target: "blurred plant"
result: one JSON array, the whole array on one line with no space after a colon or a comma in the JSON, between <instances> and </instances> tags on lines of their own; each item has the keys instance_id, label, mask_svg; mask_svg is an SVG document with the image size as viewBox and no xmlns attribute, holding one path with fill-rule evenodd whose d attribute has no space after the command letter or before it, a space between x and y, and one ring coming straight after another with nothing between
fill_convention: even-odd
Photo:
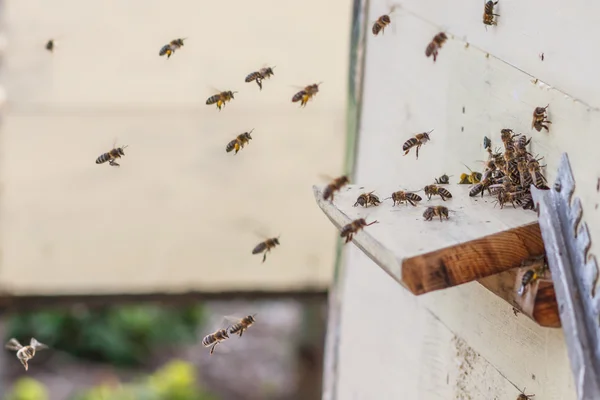
<instances>
[{"instance_id":1,"label":"blurred plant","mask_svg":"<svg viewBox=\"0 0 600 400\"><path fill-rule=\"evenodd\" d=\"M8 321L6 340L11 337L15 337L28 343L30 337L34 337L54 349L60 350L80 358L109 363L119 366L132 366L141 364L154 346L196 341L196 329L202 321L202 306L180 307L176 309L152 305L134 306L128 305L91 311L86 310L75 310L43 311L12 316Z\"/></svg>"},{"instance_id":2,"label":"blurred plant","mask_svg":"<svg viewBox=\"0 0 600 400\"><path fill-rule=\"evenodd\" d=\"M17 381L13 387L12 391L7 395L6 400L48 400L48 394L46 389L44 385L35 380L31 378L22 378Z\"/></svg>"},{"instance_id":3,"label":"blurred plant","mask_svg":"<svg viewBox=\"0 0 600 400\"><path fill-rule=\"evenodd\" d=\"M217 397L203 390L197 383L195 378L196 374L195 368L190 364L179 360L175 360L170 362L153 374L149 376L141 382L122 385L115 388L104 385L92 389L82 394L76 396L71 400L217 400Z\"/></svg>"}]
</instances>

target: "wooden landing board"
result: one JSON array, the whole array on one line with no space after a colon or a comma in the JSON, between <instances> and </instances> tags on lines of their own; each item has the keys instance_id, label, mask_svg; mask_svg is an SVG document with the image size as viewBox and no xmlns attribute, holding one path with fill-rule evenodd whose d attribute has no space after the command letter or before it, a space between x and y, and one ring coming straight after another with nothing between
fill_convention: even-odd
<instances>
[{"instance_id":1,"label":"wooden landing board","mask_svg":"<svg viewBox=\"0 0 600 400\"><path fill-rule=\"evenodd\" d=\"M468 196L469 185L444 185L454 196L446 202L434 197L430 201L421 193L423 199L418 206L400 205L393 207L391 200L386 200L376 207L354 207L357 197L362 193L373 191L382 200L401 188L392 186L351 185L336 194L334 204L322 199L322 188L314 187L315 197L320 207L335 225L340 228L358 218L365 218L368 223L378 219L379 223L365 228L363 233L355 235L354 242L389 274L414 294L418 295L465 283L519 266L523 258L543 253L543 243L537 222L537 217L534 212L509 206L502 209L493 206L494 198L488 196L472 198ZM429 205L444 205L450 209L450 218L441 222L437 219L425 221L422 214Z\"/></svg>"}]
</instances>

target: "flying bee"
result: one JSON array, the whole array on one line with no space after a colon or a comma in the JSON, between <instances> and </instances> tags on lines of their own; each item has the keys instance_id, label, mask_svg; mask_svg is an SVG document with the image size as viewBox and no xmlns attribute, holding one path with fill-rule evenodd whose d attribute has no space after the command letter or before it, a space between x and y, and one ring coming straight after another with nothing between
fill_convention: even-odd
<instances>
[{"instance_id":1,"label":"flying bee","mask_svg":"<svg viewBox=\"0 0 600 400\"><path fill-rule=\"evenodd\" d=\"M242 337L243 333L252 325L256 322L255 318L254 318L256 314L252 315L250 315L240 319L240 320L231 326L230 326L229 330L229 334L233 335L238 333L239 337Z\"/></svg>"},{"instance_id":2,"label":"flying bee","mask_svg":"<svg viewBox=\"0 0 600 400\"><path fill-rule=\"evenodd\" d=\"M434 178L435 184L449 184L449 176L446 174L444 174L438 178Z\"/></svg>"},{"instance_id":3,"label":"flying bee","mask_svg":"<svg viewBox=\"0 0 600 400\"><path fill-rule=\"evenodd\" d=\"M422 145L426 143L430 140L430 134L433 130L430 131L416 134L413 138L408 139L403 145L404 155L407 155L412 148L416 146L416 158L418 160L419 150Z\"/></svg>"},{"instance_id":4,"label":"flying bee","mask_svg":"<svg viewBox=\"0 0 600 400\"><path fill-rule=\"evenodd\" d=\"M343 238L345 237L345 243L349 242L353 239L353 235L357 233L360 230L367 226L374 224L379 222L376 220L370 223L366 223L365 218L361 218L353 221L342 228L340 236Z\"/></svg>"},{"instance_id":5,"label":"flying bee","mask_svg":"<svg viewBox=\"0 0 600 400\"><path fill-rule=\"evenodd\" d=\"M546 185L546 179L541 172L539 164L537 160L531 159L527 164L527 168L532 181L535 187L539 189L549 189Z\"/></svg>"},{"instance_id":6,"label":"flying bee","mask_svg":"<svg viewBox=\"0 0 600 400\"><path fill-rule=\"evenodd\" d=\"M393 5L388 13L381 16L373 23L372 30L373 35L377 36L380 32L383 36L385 28L391 23L391 20L390 15L394 13L395 7Z\"/></svg>"},{"instance_id":7,"label":"flying bee","mask_svg":"<svg viewBox=\"0 0 600 400\"><path fill-rule=\"evenodd\" d=\"M328 184L323 191L323 199L333 201L335 192L340 190L344 186L350 183L349 178L345 175L335 179Z\"/></svg>"},{"instance_id":8,"label":"flying bee","mask_svg":"<svg viewBox=\"0 0 600 400\"><path fill-rule=\"evenodd\" d=\"M184 40L188 38L179 38L173 40L169 43L160 48L159 55L160 56L168 55L167 56L167 58L171 58L170 57L173 53L184 45Z\"/></svg>"},{"instance_id":9,"label":"flying bee","mask_svg":"<svg viewBox=\"0 0 600 400\"><path fill-rule=\"evenodd\" d=\"M450 192L446 189L435 185L428 185L424 187L425 196L426 195L428 196L428 200L431 200L432 196L435 195L439 195L442 199L444 201L448 198L452 198L452 196Z\"/></svg>"},{"instance_id":10,"label":"flying bee","mask_svg":"<svg viewBox=\"0 0 600 400\"><path fill-rule=\"evenodd\" d=\"M252 133L254 129L253 129L248 132L243 132L245 133L240 134L234 139L227 144L226 148L226 152L230 152L235 149L235 154L237 154L240 149L244 148L244 145L249 143L250 140L252 140L251 133Z\"/></svg>"},{"instance_id":11,"label":"flying bee","mask_svg":"<svg viewBox=\"0 0 600 400\"><path fill-rule=\"evenodd\" d=\"M262 81L265 79L269 79L274 73L273 68L274 70L275 66L271 67L264 67L262 68L258 71L253 72L247 75L245 79L245 82L250 83L248 82L256 81L257 85L258 85L260 90L262 90Z\"/></svg>"},{"instance_id":12,"label":"flying bee","mask_svg":"<svg viewBox=\"0 0 600 400\"><path fill-rule=\"evenodd\" d=\"M305 107L308 101L312 99L319 91L319 85L323 83L319 81L319 83L308 85L298 92L292 97L292 102L296 102L301 101L301 107Z\"/></svg>"},{"instance_id":13,"label":"flying bee","mask_svg":"<svg viewBox=\"0 0 600 400\"><path fill-rule=\"evenodd\" d=\"M381 202L377 195L373 195L374 191L370 192L361 194L357 199L355 205L354 203L354 207L360 205L364 207L368 207L369 205L378 206Z\"/></svg>"},{"instance_id":14,"label":"flying bee","mask_svg":"<svg viewBox=\"0 0 600 400\"><path fill-rule=\"evenodd\" d=\"M549 103L546 107L536 107L533 113L532 126L531 124L532 129L536 129L539 133L544 127L549 133L549 128L546 124L551 124L551 121L547 120L547 108L549 107Z\"/></svg>"},{"instance_id":15,"label":"flying bee","mask_svg":"<svg viewBox=\"0 0 600 400\"><path fill-rule=\"evenodd\" d=\"M491 151L491 140L486 136L484 136L483 143L484 148L485 150L490 149Z\"/></svg>"},{"instance_id":16,"label":"flying bee","mask_svg":"<svg viewBox=\"0 0 600 400\"><path fill-rule=\"evenodd\" d=\"M51 52L53 52L55 44L54 39L49 39L45 46L45 49Z\"/></svg>"},{"instance_id":17,"label":"flying bee","mask_svg":"<svg viewBox=\"0 0 600 400\"><path fill-rule=\"evenodd\" d=\"M206 105L211 105L216 103L216 105L219 110L220 111L223 106L228 102L234 99L234 94L238 92L236 91L222 91L219 93L209 97L206 101Z\"/></svg>"},{"instance_id":18,"label":"flying bee","mask_svg":"<svg viewBox=\"0 0 600 400\"><path fill-rule=\"evenodd\" d=\"M21 345L15 338L11 338L4 347L9 350L16 351L16 355L17 357L24 367L27 372L28 368L28 361L34 357L36 352L37 351L45 349L49 347L41 343L34 338L30 338L30 344L26 346Z\"/></svg>"},{"instance_id":19,"label":"flying bee","mask_svg":"<svg viewBox=\"0 0 600 400\"><path fill-rule=\"evenodd\" d=\"M252 251L252 255L257 254L264 253L262 262L264 263L266 259L267 253L269 253L271 250L273 248L280 244L279 240L279 236L275 238L271 238L264 241L256 245Z\"/></svg>"},{"instance_id":20,"label":"flying bee","mask_svg":"<svg viewBox=\"0 0 600 400\"><path fill-rule=\"evenodd\" d=\"M476 184L480 182L482 177L482 173L472 171L467 165L463 164L470 172L470 174L468 174L462 173L460 179L459 184Z\"/></svg>"},{"instance_id":21,"label":"flying bee","mask_svg":"<svg viewBox=\"0 0 600 400\"><path fill-rule=\"evenodd\" d=\"M229 338L228 333L226 329L220 329L215 332L207 335L203 338L202 343L204 347L211 347L210 354L212 355L214 351L216 346L225 340Z\"/></svg>"},{"instance_id":22,"label":"flying bee","mask_svg":"<svg viewBox=\"0 0 600 400\"><path fill-rule=\"evenodd\" d=\"M486 177L487 178L483 179L472 187L469 193L469 196L472 197L476 196L480 193L481 193L482 198L486 189L490 195L492 195L490 187L492 183L492 181L490 178Z\"/></svg>"},{"instance_id":23,"label":"flying bee","mask_svg":"<svg viewBox=\"0 0 600 400\"><path fill-rule=\"evenodd\" d=\"M443 221L443 217L444 217L449 220L449 211L447 207L443 206L430 206L424 211L423 216L424 217L426 221L431 221L435 216L439 216L441 222Z\"/></svg>"},{"instance_id":24,"label":"flying bee","mask_svg":"<svg viewBox=\"0 0 600 400\"><path fill-rule=\"evenodd\" d=\"M123 150L127 147L127 145L120 147L115 147L116 141L113 145L113 149L99 156L96 160L96 164L102 164L108 161L110 166L115 166L119 167L121 165L116 162L116 158L120 158L125 155Z\"/></svg>"},{"instance_id":25,"label":"flying bee","mask_svg":"<svg viewBox=\"0 0 600 400\"><path fill-rule=\"evenodd\" d=\"M434 37L431 42L427 45L425 53L427 57L433 56L434 63L436 61L438 54L439 49L440 49L447 39L447 35L445 33L441 32L434 36Z\"/></svg>"},{"instance_id":26,"label":"flying bee","mask_svg":"<svg viewBox=\"0 0 600 400\"><path fill-rule=\"evenodd\" d=\"M391 197L383 200L392 199L393 201L393 206L397 206L395 205L405 203L407 206L409 203L413 206L417 206L415 205L423 199L419 195L410 192L404 191L399 191L392 193Z\"/></svg>"},{"instance_id":27,"label":"flying bee","mask_svg":"<svg viewBox=\"0 0 600 400\"><path fill-rule=\"evenodd\" d=\"M483 17L483 22L486 26L486 30L488 25L497 25L497 21L494 18L494 16L501 16L499 15L494 13L494 6L499 2L497 1L494 2L490 0L485 3Z\"/></svg>"}]
</instances>

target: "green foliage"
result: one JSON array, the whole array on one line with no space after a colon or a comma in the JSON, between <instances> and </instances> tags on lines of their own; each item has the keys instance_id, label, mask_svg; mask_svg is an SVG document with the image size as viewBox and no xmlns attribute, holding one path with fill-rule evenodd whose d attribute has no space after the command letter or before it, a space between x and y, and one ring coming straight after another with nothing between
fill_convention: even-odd
<instances>
[{"instance_id":1,"label":"green foliage","mask_svg":"<svg viewBox=\"0 0 600 400\"><path fill-rule=\"evenodd\" d=\"M15 384L11 392L7 395L6 400L47 400L49 397L46 389L44 385L35 380L31 378L26 377L18 380Z\"/></svg>"},{"instance_id":2,"label":"green foliage","mask_svg":"<svg viewBox=\"0 0 600 400\"><path fill-rule=\"evenodd\" d=\"M14 337L27 342L32 336L55 349L60 350L81 358L108 363L119 366L132 366L141 364L154 346L194 341L196 330L202 319L201 306L184 307L175 309L151 305L137 306L114 307L92 312L84 311L45 311L22 314L9 319L6 339Z\"/></svg>"},{"instance_id":3,"label":"green foliage","mask_svg":"<svg viewBox=\"0 0 600 400\"><path fill-rule=\"evenodd\" d=\"M72 400L218 400L216 397L203 390L198 385L195 378L196 372L194 368L191 364L179 360L175 360L168 363L162 368L142 381L137 383L122 385L116 388L112 388L108 386L99 386L77 396Z\"/></svg>"}]
</instances>

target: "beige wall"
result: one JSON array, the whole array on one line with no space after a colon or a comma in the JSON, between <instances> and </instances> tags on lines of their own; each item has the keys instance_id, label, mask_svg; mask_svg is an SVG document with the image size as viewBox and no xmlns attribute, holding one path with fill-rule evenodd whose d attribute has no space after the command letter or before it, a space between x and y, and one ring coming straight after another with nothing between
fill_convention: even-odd
<instances>
[{"instance_id":1,"label":"beige wall","mask_svg":"<svg viewBox=\"0 0 600 400\"><path fill-rule=\"evenodd\" d=\"M275 0L226 2L133 0L129 1L7 0L5 23L8 42L2 68L3 82L9 96L1 129L1 244L0 287L18 294L108 293L201 290L273 290L323 288L330 281L336 232L313 205L311 186L321 172L332 175L341 172L345 142L345 114L350 2L345 0L284 3ZM289 102L297 86L319 81L324 82L317 97L304 110ZM129 146L119 169L93 163L96 157L110 149L114 140ZM281 236L281 244L264 263L250 251L262 239L255 231ZM266 63L276 66L275 75L259 93L257 85L244 83L244 76ZM204 104L214 88L241 92L220 112ZM254 128L253 141L236 156L225 153L225 145L239 133ZM161 46L176 37L188 37L184 47L168 60L157 55ZM58 39L54 55L43 49L48 38Z\"/></svg>"}]
</instances>

